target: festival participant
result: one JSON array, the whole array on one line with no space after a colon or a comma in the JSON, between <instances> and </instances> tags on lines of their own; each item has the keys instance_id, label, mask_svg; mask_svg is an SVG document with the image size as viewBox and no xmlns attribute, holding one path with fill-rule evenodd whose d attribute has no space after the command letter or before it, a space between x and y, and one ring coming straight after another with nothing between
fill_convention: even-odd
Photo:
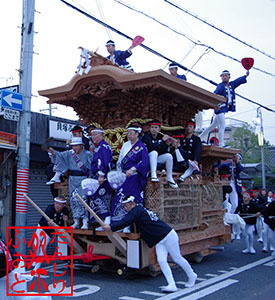
<instances>
[{"instance_id":1,"label":"festival participant","mask_svg":"<svg viewBox=\"0 0 275 300\"><path fill-rule=\"evenodd\" d=\"M256 220L256 216L261 214L259 213L262 207L260 207L251 201L252 200L252 196L250 192L246 190L243 194L243 200L238 206L235 212L235 213L239 213L241 217L243 217L246 223L245 230L244 228L243 234L246 244L246 249L245 249L241 252L245 254L251 253L249 254L255 254L256 252L253 246L254 240L254 235Z\"/></svg>"},{"instance_id":2,"label":"festival participant","mask_svg":"<svg viewBox=\"0 0 275 300\"><path fill-rule=\"evenodd\" d=\"M258 187L254 187L254 189L250 191L253 193L253 197L252 202L253 202L257 205L263 208L266 203L266 201L260 194ZM259 216L257 219L256 224L256 229L258 237L257 241L261 243L263 243L263 217Z\"/></svg>"},{"instance_id":3,"label":"festival participant","mask_svg":"<svg viewBox=\"0 0 275 300\"><path fill-rule=\"evenodd\" d=\"M222 175L229 175L230 185L232 189L232 191L229 195L229 200L231 204L231 209L230 213L233 215L239 203L239 198L241 197L242 193L242 183L240 178L240 174L243 169L243 167L241 164L242 158L242 154L238 153L233 156L232 162L226 163L224 163L218 166L219 174ZM232 228L233 233L232 234L232 239L240 239L240 227L237 225L233 225Z\"/></svg>"},{"instance_id":4,"label":"festival participant","mask_svg":"<svg viewBox=\"0 0 275 300\"><path fill-rule=\"evenodd\" d=\"M270 203L274 201L274 195L272 191L270 191L272 190L268 191L267 196L267 202Z\"/></svg>"},{"instance_id":5,"label":"festival participant","mask_svg":"<svg viewBox=\"0 0 275 300\"><path fill-rule=\"evenodd\" d=\"M107 50L110 55L107 58L113 62L124 68L129 70L134 71L132 67L128 61L126 59L132 55L132 51L131 50L135 47L132 45L125 51L115 50L115 45L114 41L110 40L108 42L107 40L106 46Z\"/></svg>"},{"instance_id":6,"label":"festival participant","mask_svg":"<svg viewBox=\"0 0 275 300\"><path fill-rule=\"evenodd\" d=\"M76 191L83 199L87 199L81 185L81 181L92 175L91 174L91 162L93 156L90 151L85 151L81 137L73 137L70 145L73 149L62 152L59 152L50 147L49 150L52 154L52 160L59 168L65 172L70 170L69 179L69 188L70 204L74 221L73 227L74 229L79 228L80 224L80 219L83 219L83 223L81 229L88 229L88 216L87 212L85 208L74 195Z\"/></svg>"},{"instance_id":7,"label":"festival participant","mask_svg":"<svg viewBox=\"0 0 275 300\"><path fill-rule=\"evenodd\" d=\"M266 233L267 238L266 241L264 239L264 247L262 250L262 252L268 252L270 245L270 250L272 251L272 255L275 256L275 203L274 201L269 203L263 208L262 213L263 217L264 215L264 224L266 228L265 228L267 232Z\"/></svg>"},{"instance_id":8,"label":"festival participant","mask_svg":"<svg viewBox=\"0 0 275 300\"><path fill-rule=\"evenodd\" d=\"M178 65L174 62L173 62L169 64L169 69L170 75L175 76L173 77L179 78L186 81L187 80L185 75L181 74L183 75L180 75L177 73L178 69Z\"/></svg>"},{"instance_id":9,"label":"festival participant","mask_svg":"<svg viewBox=\"0 0 275 300\"><path fill-rule=\"evenodd\" d=\"M219 146L223 147L225 146L224 142L225 120L225 114L229 111L236 112L235 93L235 89L242 84L246 83L247 79L246 78L250 75L248 70L245 75L234 80L235 81L230 81L230 75L229 71L225 70L221 74L222 81L217 87L214 93L225 97L226 99L226 103L219 103L219 108L214 111L215 114L211 125L207 128L200 134L200 138L204 141L206 141L206 138L211 131L217 127L219 128L218 132Z\"/></svg>"},{"instance_id":10,"label":"festival participant","mask_svg":"<svg viewBox=\"0 0 275 300\"><path fill-rule=\"evenodd\" d=\"M45 211L45 213L51 220L48 222L43 216L40 220L38 226L44 227L53 226L54 226L54 223L60 226L64 226L64 222L68 222L68 214L69 214L68 210L66 206L66 201L64 197L60 196L54 198L54 203L49 205ZM46 253L47 247L53 236L54 229L37 229L36 234L39 239L36 254L38 256L44 256L44 255L43 251ZM39 263L33 262L34 270L37 270L41 265L40 261ZM37 240L35 239L34 238L34 243L36 248L36 244ZM42 249L41 245L44 245L44 249L42 251Z\"/></svg>"},{"instance_id":11,"label":"festival participant","mask_svg":"<svg viewBox=\"0 0 275 300\"><path fill-rule=\"evenodd\" d=\"M135 223L137 230L140 234L142 239L147 243L150 248L156 245L156 253L158 262L168 284L167 286L162 287L162 291L167 292L175 292L177 289L172 272L167 261L168 253L170 255L174 262L178 264L185 272L188 277L188 282L184 285L187 287L193 287L197 278L197 274L193 270L188 262L181 255L179 245L179 239L175 230L159 219L155 213L137 204L133 196L130 196L123 201L124 209L128 212L123 219L117 222L111 223L111 225L104 225L103 229L107 231L116 231L131 225L131 224Z\"/></svg>"},{"instance_id":12,"label":"festival participant","mask_svg":"<svg viewBox=\"0 0 275 300\"><path fill-rule=\"evenodd\" d=\"M110 145L105 141L103 136L104 130L100 128L94 128L91 132L91 137L92 141L95 146L94 154L91 166L92 176L97 179L98 179L99 187L95 194L91 196L90 201L90 206L94 211L101 219L105 219L104 223L110 223L110 210L111 194L112 190L107 180L107 173L111 170L112 164L112 150ZM96 230L103 230L99 226ZM96 220L92 217L91 220L93 222Z\"/></svg>"},{"instance_id":13,"label":"festival participant","mask_svg":"<svg viewBox=\"0 0 275 300\"><path fill-rule=\"evenodd\" d=\"M150 163L151 177L151 182L159 182L159 179L157 177L157 163L165 164L167 174L166 179L169 184L171 188L178 188L178 184L174 181L173 176L173 157L169 152L171 147L167 144L170 139L170 135L161 135L160 132L161 126L161 122L157 120L154 120L149 123L150 128L148 132L143 136L142 141L146 146L148 150L149 154Z\"/></svg>"},{"instance_id":14,"label":"festival participant","mask_svg":"<svg viewBox=\"0 0 275 300\"><path fill-rule=\"evenodd\" d=\"M90 143L88 138L84 136L83 129L81 126L76 125L72 128L71 133L72 131L72 137L81 137L85 150L89 150L90 148ZM56 164L53 168L53 170L55 173L53 177L45 184L50 185L51 185L55 183L59 183L61 182L60 178L65 172L64 170L60 170ZM71 144L70 146L71 140L72 139L68 139L66 142L66 150L70 150L71 148ZM49 151L49 156L51 156L51 154Z\"/></svg>"},{"instance_id":15,"label":"festival participant","mask_svg":"<svg viewBox=\"0 0 275 300\"><path fill-rule=\"evenodd\" d=\"M122 201L130 195L134 195L138 205L143 205L144 195L144 189L146 185L148 175L149 167L149 159L148 152L146 147L139 138L139 134L141 133L142 129L137 126L131 126L127 128L127 135L128 141L124 143L121 149L119 157L117 164L117 170L121 171L126 173L126 180L121 187L117 190L112 203L112 208L111 221L118 221L122 219L126 213ZM129 229L124 230L129 232Z\"/></svg>"},{"instance_id":16,"label":"festival participant","mask_svg":"<svg viewBox=\"0 0 275 300\"><path fill-rule=\"evenodd\" d=\"M184 137L180 137L178 142L176 146L175 154L174 156L177 167L179 168L178 171L185 171L178 179L179 181L184 182L186 178L190 176L195 170L200 171L198 164L200 160L200 154L202 149L201 142L200 138L194 134L195 126L195 121L190 120L185 123L185 132Z\"/></svg>"}]
</instances>

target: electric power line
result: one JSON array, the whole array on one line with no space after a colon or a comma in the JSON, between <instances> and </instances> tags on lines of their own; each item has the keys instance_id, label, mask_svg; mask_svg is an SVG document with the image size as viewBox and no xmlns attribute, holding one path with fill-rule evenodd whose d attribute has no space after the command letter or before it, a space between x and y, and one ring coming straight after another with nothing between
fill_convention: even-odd
<instances>
[{"instance_id":1,"label":"electric power line","mask_svg":"<svg viewBox=\"0 0 275 300\"><path fill-rule=\"evenodd\" d=\"M184 12L193 17L206 24L217 30L230 37L245 45L266 56L274 60L275 60L275 57L249 44L244 41L243 41L237 37L234 36L229 33L226 32L220 28L219 28L213 24L210 23L204 19L193 13L184 8L177 5L168 0L164 0L164 1L178 9Z\"/></svg>"},{"instance_id":2,"label":"electric power line","mask_svg":"<svg viewBox=\"0 0 275 300\"><path fill-rule=\"evenodd\" d=\"M84 15L89 18L93 20L103 26L130 40L133 40L133 38L125 34L111 26L104 22L85 12L71 4L64 0L59 0L68 6ZM216 86L218 85L217 83L209 79L202 75L191 70L179 63L176 64L181 68L186 71L188 71L194 75ZM162 54L143 44L139 46L154 54L168 61L172 62L175 61L171 59ZM275 111L267 107L248 98L243 96L236 93L236 95L267 110L275 113Z\"/></svg>"},{"instance_id":3,"label":"electric power line","mask_svg":"<svg viewBox=\"0 0 275 300\"><path fill-rule=\"evenodd\" d=\"M207 50L211 50L216 53L232 60L241 64L241 60L240 60L213 48L214 47L205 44L198 40L196 40L185 34L177 30L166 24L151 16L142 11L137 9L130 5L119 0L114 0L114 1L123 6L137 13L141 14L157 23L166 28L174 32L175 33L184 37L194 44L203 47L207 48ZM261 69L257 67L253 66L252 68L258 71L270 76L275 77L275 74L269 72Z\"/></svg>"}]
</instances>

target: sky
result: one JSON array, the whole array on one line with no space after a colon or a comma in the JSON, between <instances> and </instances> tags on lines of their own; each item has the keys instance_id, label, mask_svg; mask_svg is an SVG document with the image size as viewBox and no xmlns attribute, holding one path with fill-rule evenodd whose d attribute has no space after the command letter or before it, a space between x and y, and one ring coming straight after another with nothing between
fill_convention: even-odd
<instances>
[{"instance_id":1,"label":"sky","mask_svg":"<svg viewBox=\"0 0 275 300\"><path fill-rule=\"evenodd\" d=\"M98 49L98 53L104 56L108 54L105 47L106 40L115 39L117 49L126 50L132 42L114 32L108 31L102 26L67 6L59 0L35 0L36 11L34 25L35 34L34 39L32 96L31 110L37 112L49 113L46 98L37 95L39 90L52 88L66 84L74 75L80 59L80 53L79 46L93 50ZM220 82L220 72L226 69L230 71L232 80L245 74L245 70L241 64L191 42L187 38L168 29L141 14L127 8L114 0L66 0L72 4L86 11L127 35L133 37L140 35L145 38L144 44L171 59L216 82ZM226 32L274 57L275 53L274 33L275 29L275 0L233 0L229 1L219 0L170 0ZM191 38L239 60L245 57L252 57L255 61L254 66L262 70L275 74L275 60L268 57L235 40L179 10L163 0L126 0L122 2L166 24L170 27ZM20 28L22 21L22 1L18 0L0 1L0 19L1 37L0 60L0 87L19 84L18 70L20 66L20 54L21 36ZM251 69L247 84L240 86L236 92L254 101L258 102L275 110L275 77ZM167 61L151 53L140 47L133 49L133 55L128 59L135 71L140 72L162 69L168 72ZM237 97L237 112L229 113L225 117L235 118L252 124L256 117L257 106ZM275 144L275 113L262 109L264 130L265 137L271 144ZM179 70L180 74L186 74L187 81L210 91L214 90L215 86L183 70ZM55 116L73 119L78 119L72 109L59 105L51 112ZM209 123L214 110L208 110L203 113L205 124Z\"/></svg>"}]
</instances>

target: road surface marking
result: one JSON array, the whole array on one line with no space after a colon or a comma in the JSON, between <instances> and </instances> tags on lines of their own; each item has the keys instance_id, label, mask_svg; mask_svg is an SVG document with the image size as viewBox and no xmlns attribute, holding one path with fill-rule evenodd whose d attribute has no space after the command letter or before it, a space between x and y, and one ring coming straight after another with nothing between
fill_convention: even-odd
<instances>
[{"instance_id":1,"label":"road surface marking","mask_svg":"<svg viewBox=\"0 0 275 300\"><path fill-rule=\"evenodd\" d=\"M138 298L134 297L122 296L124 297L120 297L119 299L124 300L146 300L143 298Z\"/></svg>"},{"instance_id":2,"label":"road surface marking","mask_svg":"<svg viewBox=\"0 0 275 300\"><path fill-rule=\"evenodd\" d=\"M162 296L166 294L164 293L154 292L150 291L142 291L139 293L143 294L157 296Z\"/></svg>"},{"instance_id":3,"label":"road surface marking","mask_svg":"<svg viewBox=\"0 0 275 300\"><path fill-rule=\"evenodd\" d=\"M220 275L208 273L206 274L205 275L205 276L210 277L216 277Z\"/></svg>"},{"instance_id":4,"label":"road surface marking","mask_svg":"<svg viewBox=\"0 0 275 300\"><path fill-rule=\"evenodd\" d=\"M223 280L227 279L238 274L253 268L266 263L272 260L274 260L274 257L269 256L269 257L264 258L254 262L246 265L239 268L235 268L231 271L227 272L226 274L222 274L218 276L197 284L195 284L195 286L191 288L186 288L184 289L159 298L156 300L170 300L175 299L186 294L188 294L194 292L194 291L216 283Z\"/></svg>"},{"instance_id":5,"label":"road surface marking","mask_svg":"<svg viewBox=\"0 0 275 300\"><path fill-rule=\"evenodd\" d=\"M264 266L275 267L275 260L272 261L268 263L264 264Z\"/></svg>"},{"instance_id":6,"label":"road surface marking","mask_svg":"<svg viewBox=\"0 0 275 300\"><path fill-rule=\"evenodd\" d=\"M218 270L218 272L223 273L227 273L229 271L222 270Z\"/></svg>"},{"instance_id":7,"label":"road surface marking","mask_svg":"<svg viewBox=\"0 0 275 300\"><path fill-rule=\"evenodd\" d=\"M178 299L181 300L195 300L200 299L215 292L219 290L227 287L240 281L236 280L228 279L226 280L221 282L210 287L204 289L200 291L185 297Z\"/></svg>"}]
</instances>

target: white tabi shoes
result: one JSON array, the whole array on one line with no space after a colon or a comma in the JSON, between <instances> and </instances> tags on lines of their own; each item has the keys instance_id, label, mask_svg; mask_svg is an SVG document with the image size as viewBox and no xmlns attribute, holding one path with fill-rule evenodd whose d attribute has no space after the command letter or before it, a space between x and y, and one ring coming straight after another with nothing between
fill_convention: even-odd
<instances>
[{"instance_id":1,"label":"white tabi shoes","mask_svg":"<svg viewBox=\"0 0 275 300\"><path fill-rule=\"evenodd\" d=\"M88 221L89 221L88 218L84 218L83 220L82 218L83 223L82 227L79 229L88 230L88 224L89 226Z\"/></svg>"},{"instance_id":2,"label":"white tabi shoes","mask_svg":"<svg viewBox=\"0 0 275 300\"><path fill-rule=\"evenodd\" d=\"M163 292L176 292L177 290L176 284L175 283L171 283L166 286L162 286L160 287Z\"/></svg>"},{"instance_id":3,"label":"white tabi shoes","mask_svg":"<svg viewBox=\"0 0 275 300\"><path fill-rule=\"evenodd\" d=\"M186 288L190 288L194 286L197 279L197 275L198 274L194 273L190 276L189 275L189 279L188 281L185 285Z\"/></svg>"}]
</instances>

